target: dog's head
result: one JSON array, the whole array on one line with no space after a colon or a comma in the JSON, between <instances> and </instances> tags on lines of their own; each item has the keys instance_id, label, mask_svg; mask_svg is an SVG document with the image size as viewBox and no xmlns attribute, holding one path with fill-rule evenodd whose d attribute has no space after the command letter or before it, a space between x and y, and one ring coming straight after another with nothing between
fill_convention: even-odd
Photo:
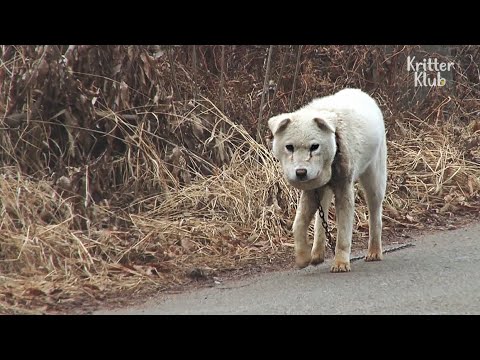
<instances>
[{"instance_id":1,"label":"dog's head","mask_svg":"<svg viewBox=\"0 0 480 360\"><path fill-rule=\"evenodd\" d=\"M302 190L311 190L322 186L328 183L332 175L332 165L336 152L335 129L335 114L330 112L307 109L302 109L295 112L277 115L269 119L268 125L273 135L272 150L276 158L280 161L285 177L292 186Z\"/></svg>"}]
</instances>

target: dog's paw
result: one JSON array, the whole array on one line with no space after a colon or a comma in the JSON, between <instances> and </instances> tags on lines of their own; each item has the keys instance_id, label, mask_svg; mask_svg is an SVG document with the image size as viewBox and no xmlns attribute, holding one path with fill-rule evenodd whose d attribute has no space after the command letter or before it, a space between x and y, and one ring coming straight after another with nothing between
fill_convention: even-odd
<instances>
[{"instance_id":1,"label":"dog's paw","mask_svg":"<svg viewBox=\"0 0 480 360\"><path fill-rule=\"evenodd\" d=\"M383 255L382 252L368 252L368 253L365 258L365 261L380 261L383 259Z\"/></svg>"},{"instance_id":2,"label":"dog's paw","mask_svg":"<svg viewBox=\"0 0 480 360\"><path fill-rule=\"evenodd\" d=\"M310 264L315 266L320 264L324 262L324 252L318 252L312 251L311 256L311 260Z\"/></svg>"},{"instance_id":3,"label":"dog's paw","mask_svg":"<svg viewBox=\"0 0 480 360\"><path fill-rule=\"evenodd\" d=\"M334 262L332 266L331 267L330 272L336 273L341 272L350 272L351 270L350 263L348 262L344 262L336 260L334 260Z\"/></svg>"},{"instance_id":4,"label":"dog's paw","mask_svg":"<svg viewBox=\"0 0 480 360\"><path fill-rule=\"evenodd\" d=\"M311 260L311 257L310 252L306 251L301 251L303 252L297 252L296 254L295 263L296 261L296 266L301 269L306 267L310 264Z\"/></svg>"},{"instance_id":5,"label":"dog's paw","mask_svg":"<svg viewBox=\"0 0 480 360\"><path fill-rule=\"evenodd\" d=\"M324 258L322 257L312 257L310 264L314 266L318 265L324 262Z\"/></svg>"}]
</instances>

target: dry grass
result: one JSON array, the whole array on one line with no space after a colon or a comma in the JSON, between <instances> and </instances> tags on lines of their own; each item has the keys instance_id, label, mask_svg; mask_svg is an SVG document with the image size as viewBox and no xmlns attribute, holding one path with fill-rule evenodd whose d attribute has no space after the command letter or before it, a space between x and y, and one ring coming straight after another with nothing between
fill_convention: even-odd
<instances>
[{"instance_id":1,"label":"dry grass","mask_svg":"<svg viewBox=\"0 0 480 360\"><path fill-rule=\"evenodd\" d=\"M233 165L223 168L216 168L214 174L207 176L191 171L196 180L189 185L181 186L174 181L160 193L137 200L125 208L115 208L90 202L84 222L87 229L77 229L75 203L48 180L32 180L8 168L3 169L5 174L1 183L2 217L0 245L2 250L0 264L2 269L1 298L4 309L36 309L40 311L52 310L66 302L66 306L86 296L100 299L103 290L116 291L133 288L142 285L167 286L180 283L188 271L197 267L217 269L233 267L261 256L264 251L273 252L285 242L290 242L286 225L294 211L297 193L286 185L279 173L275 162L266 148L258 143L240 126L234 124L226 118L207 100L196 107L204 114L211 113L231 128L230 135L243 138L243 142L230 155ZM129 164L141 164L148 170L150 162L158 165L158 155L149 150L151 145L142 143L144 150L136 160L128 160ZM156 172L154 181L161 182L160 172ZM165 168L162 173L169 173L172 180L176 178ZM136 169L130 169L130 175L135 176ZM147 172L138 177L153 176ZM229 142L228 133L224 141Z\"/></svg>"},{"instance_id":2,"label":"dry grass","mask_svg":"<svg viewBox=\"0 0 480 360\"><path fill-rule=\"evenodd\" d=\"M27 61L33 50L27 47L7 56L4 48L0 82L9 95L0 97L3 116L0 135L0 157L3 162L0 180L0 313L37 313L63 311L87 302L95 304L111 293L149 288L162 289L184 283L195 269L225 270L273 259L278 252L291 250L292 241L290 231L299 193L286 184L268 148L253 138L257 127L249 117L258 113L261 96L256 96L251 115L241 103L252 96L237 94L243 89L262 88L263 77L250 87L222 73L225 112L216 108L218 89L192 100L173 101L167 89L191 89L190 69L171 53L154 66L165 69L172 65L177 69L167 80L145 65L151 62L143 50L135 48L120 62L122 49L109 49L95 54L101 58L111 50L117 62L134 69L127 79L104 76L102 92L91 80L99 78L101 72L81 77L81 95L93 92L86 102L47 110L48 94L59 90L55 84L43 85L42 93L14 88L13 73L42 75L43 59L51 59L53 53L47 52L35 62ZM475 111L480 106L470 63L458 69L458 87L455 97L439 93L428 94L425 101L403 111L399 105L405 102L409 80L399 84L393 94L381 87L372 91L384 110L388 132L389 170L388 194L385 203L385 228L393 230L403 227L422 227L431 217L447 217L466 210L478 210L480 187L480 124ZM315 47L306 47L297 86L296 105L301 104L320 83L326 93L347 85L368 87L362 69L373 57L382 71L384 54L356 46L349 54L344 47L321 48L321 61L338 65L321 73L313 64ZM273 65L277 56L282 62L281 69L272 65L272 78L283 72L292 74L301 61L292 48L291 64L285 61L289 48L281 54L269 53ZM285 110L293 96L278 83L274 102L267 93L268 113ZM359 191L357 201L355 239L366 238L368 225L364 201ZM251 69L241 69L229 61L232 52L226 48L219 59L241 74L256 73ZM200 47L198 63L209 67L208 48ZM258 52L246 50L244 61L258 62ZM210 81L200 65L196 75L199 84ZM64 92L79 90L76 82L62 84ZM326 76L342 70L342 77L333 82ZM139 67L148 80L143 86L137 75ZM87 68L78 55L77 72ZM466 47L461 50L470 53L474 50ZM141 66L133 61L141 57Z\"/></svg>"}]
</instances>

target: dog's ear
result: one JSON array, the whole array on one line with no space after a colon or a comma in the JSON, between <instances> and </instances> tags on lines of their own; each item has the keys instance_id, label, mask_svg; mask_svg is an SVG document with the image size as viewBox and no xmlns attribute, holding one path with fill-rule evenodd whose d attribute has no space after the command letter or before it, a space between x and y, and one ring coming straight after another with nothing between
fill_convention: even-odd
<instances>
[{"instance_id":1,"label":"dog's ear","mask_svg":"<svg viewBox=\"0 0 480 360\"><path fill-rule=\"evenodd\" d=\"M317 124L319 127L320 128L326 131L331 131L329 132L335 133L335 129L333 128L331 124L328 123L325 119L319 118L318 117L313 119Z\"/></svg>"},{"instance_id":2,"label":"dog's ear","mask_svg":"<svg viewBox=\"0 0 480 360\"><path fill-rule=\"evenodd\" d=\"M284 130L291 120L285 115L276 115L278 116L271 117L268 121L268 125L273 135L274 135L279 132Z\"/></svg>"}]
</instances>

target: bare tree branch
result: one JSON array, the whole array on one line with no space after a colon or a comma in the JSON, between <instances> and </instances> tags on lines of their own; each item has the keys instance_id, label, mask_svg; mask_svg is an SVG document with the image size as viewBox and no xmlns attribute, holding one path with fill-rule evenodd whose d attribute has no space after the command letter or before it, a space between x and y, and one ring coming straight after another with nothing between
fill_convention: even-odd
<instances>
[{"instance_id":1,"label":"bare tree branch","mask_svg":"<svg viewBox=\"0 0 480 360\"><path fill-rule=\"evenodd\" d=\"M293 83L291 97L289 107L289 111L292 111L294 99L295 97L296 81L300 66L301 53L303 46L304 45L299 45L298 50L297 56L296 65Z\"/></svg>"},{"instance_id":2,"label":"bare tree branch","mask_svg":"<svg viewBox=\"0 0 480 360\"><path fill-rule=\"evenodd\" d=\"M271 58L273 50L273 45L270 45L268 52L268 55L265 75L262 95L257 126L257 134L256 138L257 142L263 142L262 136L261 136L263 129L263 124L262 119L265 97L265 95L267 91L268 87L268 81L270 74L270 70Z\"/></svg>"}]
</instances>

